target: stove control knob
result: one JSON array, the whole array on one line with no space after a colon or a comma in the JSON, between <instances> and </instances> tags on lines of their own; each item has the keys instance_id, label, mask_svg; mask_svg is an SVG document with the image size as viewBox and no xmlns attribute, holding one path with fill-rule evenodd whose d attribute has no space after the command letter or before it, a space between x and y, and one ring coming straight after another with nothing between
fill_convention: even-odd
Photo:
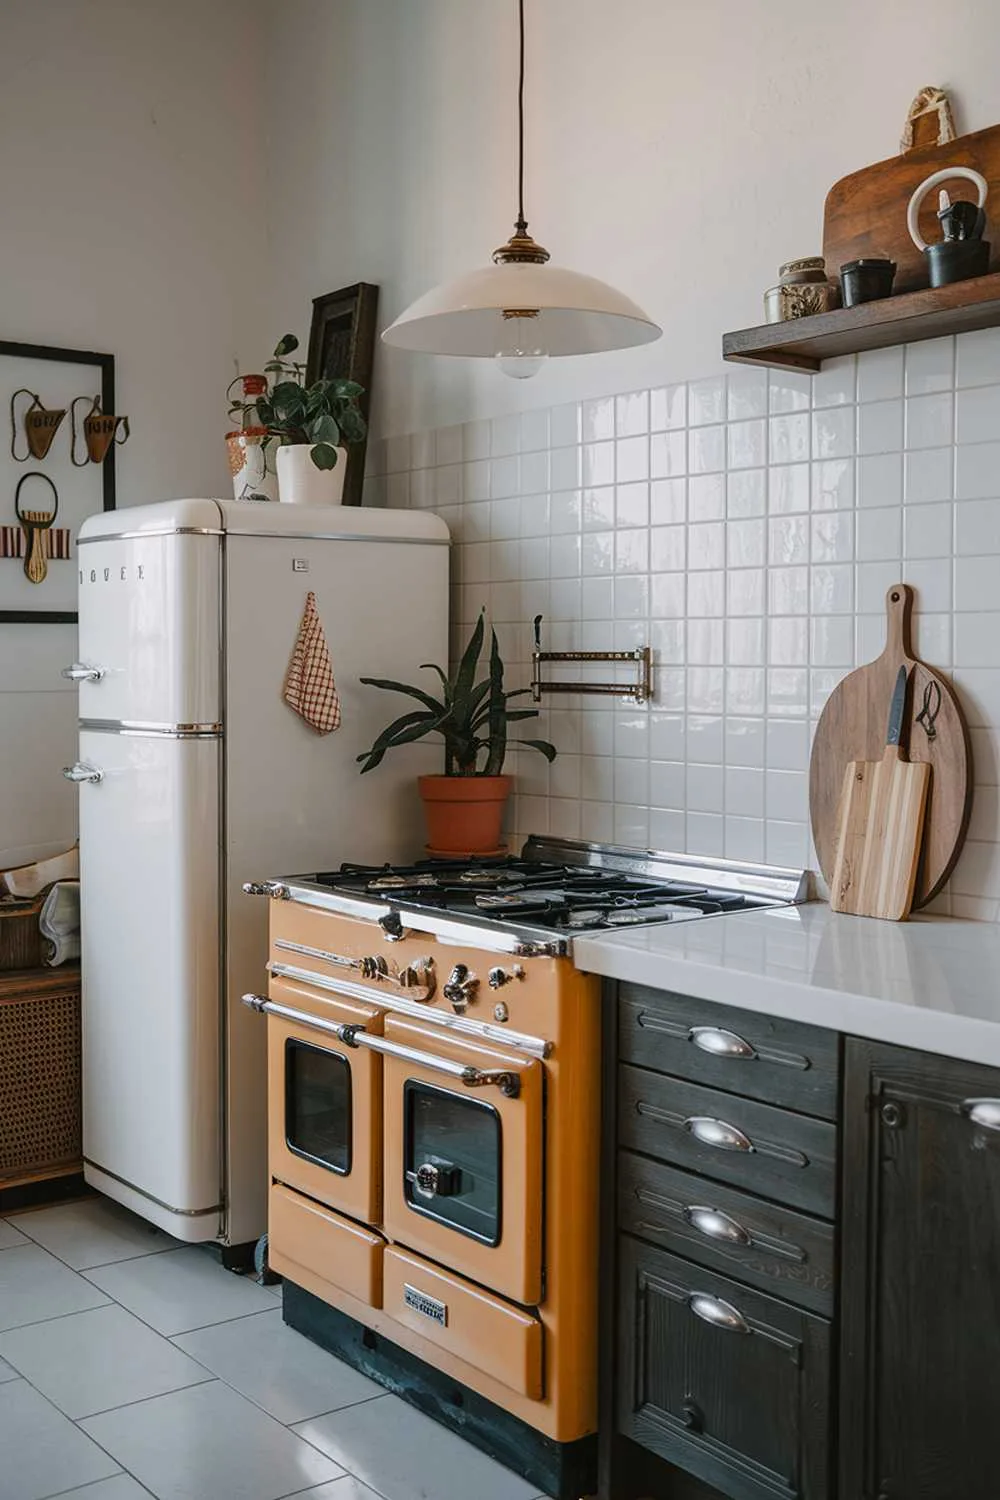
<instances>
[{"instance_id":1,"label":"stove control knob","mask_svg":"<svg viewBox=\"0 0 1000 1500\"><path fill-rule=\"evenodd\" d=\"M453 1196L461 1192L462 1182L461 1169L449 1162L438 1159L434 1159L420 1164L416 1171L407 1175L419 1195L426 1198Z\"/></svg>"},{"instance_id":2,"label":"stove control knob","mask_svg":"<svg viewBox=\"0 0 1000 1500\"><path fill-rule=\"evenodd\" d=\"M495 1020L500 1023L505 1023L509 1018L509 1009L505 1002L501 1001L494 1006L493 1016Z\"/></svg>"},{"instance_id":3,"label":"stove control knob","mask_svg":"<svg viewBox=\"0 0 1000 1500\"><path fill-rule=\"evenodd\" d=\"M454 966L448 980L443 988L444 997L451 1003L456 1013L463 1013L474 999L479 986L478 977L471 973L466 965L459 963Z\"/></svg>"},{"instance_id":4,"label":"stove control knob","mask_svg":"<svg viewBox=\"0 0 1000 1500\"><path fill-rule=\"evenodd\" d=\"M391 910L378 919L378 924L381 929L386 940L393 942L402 940L407 934L398 912Z\"/></svg>"},{"instance_id":5,"label":"stove control knob","mask_svg":"<svg viewBox=\"0 0 1000 1500\"><path fill-rule=\"evenodd\" d=\"M502 987L513 980L523 980L525 973L523 966L519 964L513 964L509 972L500 966L491 968L488 975L488 981L491 988L498 989Z\"/></svg>"}]
</instances>

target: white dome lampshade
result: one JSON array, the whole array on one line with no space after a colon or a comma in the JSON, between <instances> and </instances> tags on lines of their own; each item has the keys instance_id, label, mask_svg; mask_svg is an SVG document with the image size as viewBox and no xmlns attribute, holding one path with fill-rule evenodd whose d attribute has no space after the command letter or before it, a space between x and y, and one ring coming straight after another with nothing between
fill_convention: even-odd
<instances>
[{"instance_id":1,"label":"white dome lampshade","mask_svg":"<svg viewBox=\"0 0 1000 1500\"><path fill-rule=\"evenodd\" d=\"M504 373L520 379L536 374L548 358L595 353L646 344L660 337L662 330L629 298L597 278L549 264L549 253L528 234L523 205L524 0L519 0L520 70L518 92L518 214L513 237L493 253L493 265L474 270L430 290L404 311L381 335L385 344L418 352L465 357L494 358Z\"/></svg>"}]
</instances>

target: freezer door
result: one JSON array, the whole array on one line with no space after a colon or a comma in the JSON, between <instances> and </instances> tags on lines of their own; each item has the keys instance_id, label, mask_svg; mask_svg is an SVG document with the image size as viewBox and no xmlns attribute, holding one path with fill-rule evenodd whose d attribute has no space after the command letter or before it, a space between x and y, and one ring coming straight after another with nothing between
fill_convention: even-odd
<instances>
[{"instance_id":1,"label":"freezer door","mask_svg":"<svg viewBox=\"0 0 1000 1500\"><path fill-rule=\"evenodd\" d=\"M165 727L217 725L220 720L220 538L216 535L163 534L87 541L78 548L79 628L78 668L88 668L101 675L80 679L80 719Z\"/></svg>"},{"instance_id":2,"label":"freezer door","mask_svg":"<svg viewBox=\"0 0 1000 1500\"><path fill-rule=\"evenodd\" d=\"M84 1151L86 1179L182 1240L216 1239L220 1220L220 1087L219 740L132 736L84 730L80 740L80 764L101 775L80 785L83 1001Z\"/></svg>"}]
</instances>

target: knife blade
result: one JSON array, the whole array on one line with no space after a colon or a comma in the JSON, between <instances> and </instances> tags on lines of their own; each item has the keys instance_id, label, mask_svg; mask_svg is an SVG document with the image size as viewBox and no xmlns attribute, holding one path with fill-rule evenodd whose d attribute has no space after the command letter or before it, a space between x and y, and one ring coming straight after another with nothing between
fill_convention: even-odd
<instances>
[{"instance_id":1,"label":"knife blade","mask_svg":"<svg viewBox=\"0 0 1000 1500\"><path fill-rule=\"evenodd\" d=\"M900 667L897 677L890 706L886 744L890 746L900 746L905 714L909 670L905 665Z\"/></svg>"}]
</instances>

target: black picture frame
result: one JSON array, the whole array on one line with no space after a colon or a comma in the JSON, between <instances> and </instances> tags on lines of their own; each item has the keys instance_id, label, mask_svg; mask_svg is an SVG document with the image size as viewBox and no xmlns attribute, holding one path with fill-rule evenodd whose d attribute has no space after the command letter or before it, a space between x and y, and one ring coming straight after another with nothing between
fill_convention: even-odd
<instances>
[{"instance_id":1,"label":"black picture frame","mask_svg":"<svg viewBox=\"0 0 1000 1500\"><path fill-rule=\"evenodd\" d=\"M379 289L377 285L360 282L314 299L306 368L307 384L321 377L353 379L364 388L358 404L367 422L369 416L375 345ZM344 505L362 504L367 441L349 446L343 497Z\"/></svg>"},{"instance_id":2,"label":"black picture frame","mask_svg":"<svg viewBox=\"0 0 1000 1500\"><path fill-rule=\"evenodd\" d=\"M18 342L0 340L0 357L28 359L94 367L100 371L101 389L101 409L107 413L115 413L115 358L111 354ZM38 623L75 624L79 621L77 611L51 610L0 610L0 623ZM112 443L102 465L102 494L104 511L114 510L116 506L115 444Z\"/></svg>"}]
</instances>

